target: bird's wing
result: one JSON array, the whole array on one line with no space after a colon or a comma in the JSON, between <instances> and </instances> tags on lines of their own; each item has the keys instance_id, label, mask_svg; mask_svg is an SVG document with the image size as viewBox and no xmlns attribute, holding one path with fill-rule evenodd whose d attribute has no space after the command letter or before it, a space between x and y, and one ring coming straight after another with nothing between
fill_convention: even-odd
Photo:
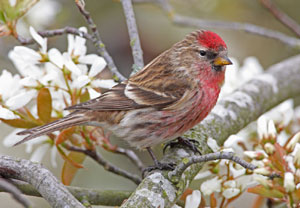
<instances>
[{"instance_id":1,"label":"bird's wing","mask_svg":"<svg viewBox=\"0 0 300 208\"><path fill-rule=\"evenodd\" d=\"M132 77L128 81L119 84L103 94L99 97L84 103L68 107L67 110L75 109L80 110L79 109L104 111L119 110L128 110L141 108L152 107L160 109L164 109L180 100L191 87L187 80L183 79L174 80L172 70L167 69L163 70L160 66L155 66L155 60L147 65L143 70ZM150 66L152 70L148 70Z\"/></svg>"}]
</instances>

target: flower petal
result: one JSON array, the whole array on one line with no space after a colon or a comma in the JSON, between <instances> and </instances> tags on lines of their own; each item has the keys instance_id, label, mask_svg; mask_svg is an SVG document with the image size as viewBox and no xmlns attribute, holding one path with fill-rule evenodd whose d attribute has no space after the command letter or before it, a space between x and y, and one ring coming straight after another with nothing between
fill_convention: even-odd
<instances>
[{"instance_id":1,"label":"flower petal","mask_svg":"<svg viewBox=\"0 0 300 208\"><path fill-rule=\"evenodd\" d=\"M31 156L29 160L33 161L34 162L41 162L41 161L46 153L50 146L48 143L44 143L46 144L43 144L36 148L36 149Z\"/></svg>"},{"instance_id":2,"label":"flower petal","mask_svg":"<svg viewBox=\"0 0 300 208\"><path fill-rule=\"evenodd\" d=\"M105 60L101 57L97 57L94 61L89 72L89 76L92 77L96 76L98 74L105 68L106 64Z\"/></svg>"},{"instance_id":3,"label":"flower petal","mask_svg":"<svg viewBox=\"0 0 300 208\"><path fill-rule=\"evenodd\" d=\"M88 76L86 75L82 75L80 76L75 80L73 81L71 86L73 87L71 88L77 88L77 89L81 88L90 82L90 80Z\"/></svg>"},{"instance_id":4,"label":"flower petal","mask_svg":"<svg viewBox=\"0 0 300 208\"><path fill-rule=\"evenodd\" d=\"M201 198L201 192L199 190L195 190L191 193L193 194L191 194L186 197L185 208L198 208L199 204L200 206Z\"/></svg>"},{"instance_id":5,"label":"flower petal","mask_svg":"<svg viewBox=\"0 0 300 208\"><path fill-rule=\"evenodd\" d=\"M49 50L48 55L50 61L54 64L60 68L63 68L64 60L63 56L62 55L58 49L54 48L53 48Z\"/></svg>"},{"instance_id":6,"label":"flower petal","mask_svg":"<svg viewBox=\"0 0 300 208\"><path fill-rule=\"evenodd\" d=\"M0 105L0 118L5 119L9 119L7 120L19 118L19 116L15 115L13 112L8 109L4 108Z\"/></svg>"},{"instance_id":7,"label":"flower petal","mask_svg":"<svg viewBox=\"0 0 300 208\"><path fill-rule=\"evenodd\" d=\"M20 108L27 104L27 103L31 101L32 98L36 95L36 91L34 90L30 90L28 91L22 92L17 95L12 97L6 101L6 104L10 109L15 110Z\"/></svg>"},{"instance_id":8,"label":"flower petal","mask_svg":"<svg viewBox=\"0 0 300 208\"><path fill-rule=\"evenodd\" d=\"M91 84L94 87L98 88L102 88L109 89L118 84L118 83L111 79L103 80L95 79L97 80L93 80Z\"/></svg>"},{"instance_id":9,"label":"flower petal","mask_svg":"<svg viewBox=\"0 0 300 208\"><path fill-rule=\"evenodd\" d=\"M42 53L46 53L47 51L47 38L44 38L39 35L35 30L33 27L30 27L29 29L30 33L33 38L41 47L41 51Z\"/></svg>"}]
</instances>

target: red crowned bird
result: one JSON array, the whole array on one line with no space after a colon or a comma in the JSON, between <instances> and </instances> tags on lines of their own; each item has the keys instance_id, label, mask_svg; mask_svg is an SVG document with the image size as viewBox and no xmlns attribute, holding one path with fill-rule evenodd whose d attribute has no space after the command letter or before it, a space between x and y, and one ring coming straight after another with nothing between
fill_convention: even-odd
<instances>
[{"instance_id":1,"label":"red crowned bird","mask_svg":"<svg viewBox=\"0 0 300 208\"><path fill-rule=\"evenodd\" d=\"M67 108L74 111L63 118L45 125L19 132L18 135L29 135L16 144L20 144L36 137L73 126L82 125L100 126L112 132L117 136L125 140L132 146L140 149L144 147L148 149L155 163L158 164L151 151L151 147L157 144L175 139L204 119L215 105L217 101L224 78L226 66L232 63L227 56L227 47L225 43L216 33L210 31L200 30L189 34L181 41L175 44L169 49L162 53L141 70L127 80L115 86L100 96L87 102L78 104Z\"/></svg>"}]
</instances>

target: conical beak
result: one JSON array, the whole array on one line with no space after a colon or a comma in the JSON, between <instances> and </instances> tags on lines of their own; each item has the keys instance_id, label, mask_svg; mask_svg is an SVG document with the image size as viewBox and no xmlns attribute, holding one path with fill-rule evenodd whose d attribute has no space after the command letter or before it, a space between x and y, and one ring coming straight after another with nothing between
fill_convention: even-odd
<instances>
[{"instance_id":1,"label":"conical beak","mask_svg":"<svg viewBox=\"0 0 300 208\"><path fill-rule=\"evenodd\" d=\"M219 66L230 65L233 63L231 61L228 57L224 56L220 56L216 58L213 63L215 66Z\"/></svg>"}]
</instances>

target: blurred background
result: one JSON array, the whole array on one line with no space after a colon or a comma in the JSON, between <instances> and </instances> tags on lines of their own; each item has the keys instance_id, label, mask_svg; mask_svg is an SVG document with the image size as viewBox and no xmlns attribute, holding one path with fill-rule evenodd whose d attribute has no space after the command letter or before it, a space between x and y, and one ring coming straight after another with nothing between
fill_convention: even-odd
<instances>
[{"instance_id":1,"label":"blurred background","mask_svg":"<svg viewBox=\"0 0 300 208\"><path fill-rule=\"evenodd\" d=\"M295 35L279 22L260 4L259 0L254 1L244 0L171 0L170 3L178 14L205 19L231 21L252 23L261 26L280 31L289 35ZM116 0L86 0L86 8L91 14L98 27L101 37L118 68L127 78L130 73L133 63L125 19L120 2ZM171 23L166 13L157 6L152 4L138 4L134 6L144 56L145 64L176 42L180 40L188 33L197 28L180 27ZM295 55L297 51L285 45L279 41L238 31L224 30L215 30L227 43L230 57L234 57L242 64L245 57L256 56L261 65L265 68L288 57ZM30 24L37 30L61 28L67 26L77 27L86 26L85 21L78 11L73 1L65 0L41 0L34 7L18 24L18 32L24 36L29 37L28 28ZM132 182L105 171L98 165L88 158L84 164L85 168L79 171L71 185L98 189L133 190L136 186ZM11 37L0 38L0 71L7 70L16 73L15 68L8 58L8 52L19 43ZM294 0L277 1L273 2L290 16L300 23L300 1ZM138 172L128 159L102 151L103 155L109 160L120 167L134 172ZM4 147L0 141L0 154L9 155L25 158L29 158L30 154L25 153L24 146L10 148ZM65 35L48 39L48 48L57 48L61 51L67 51L67 37ZM48 168L59 178L63 161L57 155L58 167L54 168L49 164L50 156L48 152L42 163ZM20 207L8 194L0 193L1 207ZM33 197L29 197L36 207L49 207L45 200ZM9 134L13 129L0 123L0 134L1 138ZM148 154L144 152L137 152L147 163L151 164ZM88 53L94 53L95 49L92 44L88 43ZM128 147L125 143L114 139L112 142L124 147ZM161 148L157 147L156 153L161 154ZM248 198L249 204L253 198ZM199 183L192 186L199 187Z\"/></svg>"}]
</instances>

